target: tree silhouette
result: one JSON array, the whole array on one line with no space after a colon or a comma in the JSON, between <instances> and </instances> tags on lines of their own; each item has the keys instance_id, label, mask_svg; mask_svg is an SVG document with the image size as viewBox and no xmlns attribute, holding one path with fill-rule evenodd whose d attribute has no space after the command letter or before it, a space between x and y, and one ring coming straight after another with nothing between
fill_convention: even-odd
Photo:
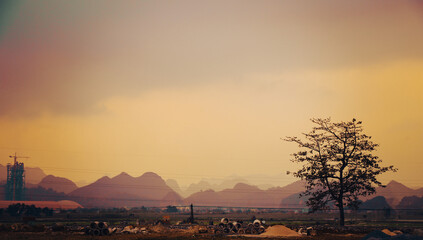
<instances>
[{"instance_id":1,"label":"tree silhouette","mask_svg":"<svg viewBox=\"0 0 423 240\"><path fill-rule=\"evenodd\" d=\"M301 150L299 152L292 154L293 158L291 161L303 164L302 168L297 171L292 173L294 176L306 181L306 190L300 195L308 197L307 204L314 211L326 208L331 201L339 208L340 214L340 225L344 227L344 208L347 207L357 208L360 203L358 196L366 196L375 193L375 186L384 186L375 178L379 175L385 172L398 170L392 166L384 167L380 166L381 160L376 156L372 154L378 144L372 142L370 137L363 133L362 122L355 119L349 122L332 123L330 118L324 119L310 119L316 126L308 133L303 133L305 140L295 137L285 137L285 141L297 143Z\"/></svg>"},{"instance_id":2,"label":"tree silhouette","mask_svg":"<svg viewBox=\"0 0 423 240\"><path fill-rule=\"evenodd\" d=\"M24 205L26 204L16 203L18 204L13 204L9 205L6 211L9 215L10 216L20 216L24 215L25 216L29 216L40 217L42 212L43 213L47 216L52 216L53 210L46 207L43 209L39 208L34 205Z\"/></svg>"}]
</instances>

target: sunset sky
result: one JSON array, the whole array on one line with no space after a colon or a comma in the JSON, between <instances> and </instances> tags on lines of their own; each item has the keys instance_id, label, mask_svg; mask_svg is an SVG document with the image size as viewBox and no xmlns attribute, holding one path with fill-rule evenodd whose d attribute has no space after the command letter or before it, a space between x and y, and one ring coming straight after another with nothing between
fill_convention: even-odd
<instances>
[{"instance_id":1,"label":"sunset sky","mask_svg":"<svg viewBox=\"0 0 423 240\"><path fill-rule=\"evenodd\" d=\"M26 166L38 166L47 173L68 178L78 182L91 182L105 175L112 176L124 171L136 177L147 171L156 172L164 178L174 178L183 185L206 177L221 178L231 175L245 175L275 176L301 167L289 161L291 154L298 149L295 145L279 139L287 136L297 136L311 129L310 117L331 117L335 121L348 121L355 117L363 122L365 130L380 146L377 152L386 165L395 165L400 171L382 176L383 182L394 179L412 187L423 186L423 37L423 1L372 1L156 1L9 1L0 2L0 164L5 165L12 153L30 156ZM284 175L275 185L285 185L295 179Z\"/></svg>"}]
</instances>

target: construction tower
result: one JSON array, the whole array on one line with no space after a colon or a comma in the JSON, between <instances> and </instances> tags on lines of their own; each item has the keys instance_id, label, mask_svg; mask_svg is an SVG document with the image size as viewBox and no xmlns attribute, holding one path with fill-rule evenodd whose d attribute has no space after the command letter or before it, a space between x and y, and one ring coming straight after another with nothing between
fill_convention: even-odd
<instances>
[{"instance_id":1,"label":"construction tower","mask_svg":"<svg viewBox=\"0 0 423 240\"><path fill-rule=\"evenodd\" d=\"M13 164L8 163L7 166L7 172L6 195L6 200L19 201L24 200L25 186L25 174L24 163L22 162L18 162L17 159L20 158L27 158L29 157L24 157L18 156L15 152L15 155L9 157L14 159L14 160Z\"/></svg>"}]
</instances>

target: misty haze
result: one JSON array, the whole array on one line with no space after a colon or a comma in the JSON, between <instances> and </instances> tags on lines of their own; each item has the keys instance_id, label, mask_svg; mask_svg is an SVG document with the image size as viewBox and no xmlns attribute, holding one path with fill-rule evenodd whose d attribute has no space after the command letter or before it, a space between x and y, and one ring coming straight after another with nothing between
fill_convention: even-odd
<instances>
[{"instance_id":1,"label":"misty haze","mask_svg":"<svg viewBox=\"0 0 423 240\"><path fill-rule=\"evenodd\" d=\"M0 172L0 239L89 239L93 237L115 239L262 239L423 239L423 177L422 173L423 113L423 3L417 0L335 1L179 0L57 1L2 0L0 4Z\"/></svg>"}]
</instances>

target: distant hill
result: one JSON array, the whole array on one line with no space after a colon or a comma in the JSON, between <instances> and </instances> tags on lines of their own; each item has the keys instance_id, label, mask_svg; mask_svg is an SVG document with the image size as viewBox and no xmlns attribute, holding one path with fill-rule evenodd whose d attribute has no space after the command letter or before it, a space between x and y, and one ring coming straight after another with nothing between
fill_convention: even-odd
<instances>
[{"instance_id":1,"label":"distant hill","mask_svg":"<svg viewBox=\"0 0 423 240\"><path fill-rule=\"evenodd\" d=\"M173 179L167 179L166 182L167 185L177 193L182 196L183 194L183 192L179 185L177 181Z\"/></svg>"},{"instance_id":2,"label":"distant hill","mask_svg":"<svg viewBox=\"0 0 423 240\"><path fill-rule=\"evenodd\" d=\"M306 204L307 198L305 197L300 197L300 193L301 193L305 190L306 182L304 181L298 181L293 183L286 186L284 190L285 194L287 194L287 196L283 197L280 203L279 207L284 208L303 208L307 207Z\"/></svg>"},{"instance_id":3,"label":"distant hill","mask_svg":"<svg viewBox=\"0 0 423 240\"><path fill-rule=\"evenodd\" d=\"M419 188L415 190L414 190L417 196L423 196L423 188Z\"/></svg>"},{"instance_id":4,"label":"distant hill","mask_svg":"<svg viewBox=\"0 0 423 240\"><path fill-rule=\"evenodd\" d=\"M282 187L271 187L263 182L266 178L262 176L256 176L256 181L261 179L260 186L249 184L245 178L233 176L222 179L209 179L212 183L205 180L192 184L184 191L175 180L169 179L165 182L161 177L154 173L148 172L138 177L132 177L126 173L122 173L112 178L103 177L94 182L79 189L75 183L68 179L51 175L47 175L39 168L25 167L26 173L26 192L27 200L42 200L46 201L69 200L77 201L86 207L119 207L158 206L190 204L209 206L250 207L267 207L300 208L306 207L304 198L299 198L299 193L305 190L305 182L297 181ZM420 209L423 196L423 188L412 189L396 181L390 181L385 188L381 187L376 187L376 194L360 199L366 204L377 204L374 206L389 206L393 208L403 208ZM0 198L4 200L4 185L6 181L6 166L0 164ZM279 181L280 176L272 178ZM248 180L255 180L252 175ZM187 197L184 200L181 196Z\"/></svg>"},{"instance_id":5,"label":"distant hill","mask_svg":"<svg viewBox=\"0 0 423 240\"><path fill-rule=\"evenodd\" d=\"M255 186L248 185L243 183L237 183L233 188L224 190L217 192L213 190L209 190L196 193L185 199L185 203L188 204L193 203L194 205L211 206L218 206L241 207L269 207L273 205L273 200L262 190Z\"/></svg>"},{"instance_id":6,"label":"distant hill","mask_svg":"<svg viewBox=\"0 0 423 240\"><path fill-rule=\"evenodd\" d=\"M360 208L380 209L389 208L400 208L407 205L416 205L416 199L423 196L423 188L415 190L407 187L400 183L395 181L391 181L384 187L377 187L375 194L366 197L360 198L363 202ZM282 200L280 207L289 208L301 208L307 206L305 205L306 199L304 198L300 198L298 194L293 194ZM296 188L294 186L293 190ZM411 196L416 196L414 198Z\"/></svg>"},{"instance_id":7,"label":"distant hill","mask_svg":"<svg viewBox=\"0 0 423 240\"><path fill-rule=\"evenodd\" d=\"M407 196L409 197L404 197L398 205L397 208L400 209L408 209L412 210L415 209L419 209L419 210L423 209L423 197L411 196Z\"/></svg>"},{"instance_id":8,"label":"distant hill","mask_svg":"<svg viewBox=\"0 0 423 240\"><path fill-rule=\"evenodd\" d=\"M232 188L220 191L208 190L195 193L184 200L186 204L192 203L197 205L208 206L217 206L260 207L279 207L281 200L289 196L294 192L298 192L304 190L304 182L299 181L283 187L272 188L267 190L262 190L256 186L249 185L244 183L238 183Z\"/></svg>"},{"instance_id":9,"label":"distant hill","mask_svg":"<svg viewBox=\"0 0 423 240\"><path fill-rule=\"evenodd\" d=\"M42 187L33 185L31 188L27 187L25 191L24 199L27 201L54 201L65 200L69 200L69 196L68 196L64 193L59 193L51 189L46 189ZM0 185L0 200L6 200L6 198L5 189L6 185Z\"/></svg>"},{"instance_id":10,"label":"distant hill","mask_svg":"<svg viewBox=\"0 0 423 240\"><path fill-rule=\"evenodd\" d=\"M55 201L66 200L70 200L70 197L65 194L66 193L61 192L57 192L52 189L46 189L42 187L38 186L38 187L31 188L27 188L25 192L25 200L28 201Z\"/></svg>"},{"instance_id":11,"label":"distant hill","mask_svg":"<svg viewBox=\"0 0 423 240\"><path fill-rule=\"evenodd\" d=\"M44 178L41 181L41 182L37 185L46 189L51 189L57 192L69 193L73 191L78 188L76 184L70 180L65 178L53 176L54 175L49 175Z\"/></svg>"},{"instance_id":12,"label":"distant hill","mask_svg":"<svg viewBox=\"0 0 423 240\"><path fill-rule=\"evenodd\" d=\"M377 196L373 198L366 201L361 204L360 203L359 209L364 210L368 209L369 210L377 210L388 209L392 209L392 208L388 203L385 197L381 196Z\"/></svg>"},{"instance_id":13,"label":"distant hill","mask_svg":"<svg viewBox=\"0 0 423 240\"><path fill-rule=\"evenodd\" d=\"M305 182L298 181L283 187L273 187L261 192L254 190L256 194L264 194L275 201L279 199L278 205L271 203L271 205L275 205L275 207L295 208L300 208L305 207L305 199L299 199L299 193L305 190ZM379 196L384 197L388 205L393 208L396 208L403 198L412 196L423 197L423 188L415 189L410 188L396 181L391 181L384 187L376 187L376 193L370 196L359 198L364 202L365 202ZM224 203L228 201L222 199L222 191L216 191L216 185L212 185L205 181L202 181L198 183L190 186L192 188L191 192L197 189L197 192L190 195L186 200L189 201L196 201L202 204L213 205L213 201L220 204ZM239 194L241 199L246 197ZM213 189L213 191L207 191L207 189ZM256 202L254 204L260 204L262 203ZM270 205L269 201L265 203Z\"/></svg>"},{"instance_id":14,"label":"distant hill","mask_svg":"<svg viewBox=\"0 0 423 240\"><path fill-rule=\"evenodd\" d=\"M191 194L207 190L214 190L212 185L211 184L207 182L202 180L203 181L197 182L199 183L194 183L190 184L186 190L184 192L183 190L183 195L186 196L190 196Z\"/></svg>"},{"instance_id":15,"label":"distant hill","mask_svg":"<svg viewBox=\"0 0 423 240\"><path fill-rule=\"evenodd\" d=\"M267 191L259 189L257 186L254 186L243 183L238 183L231 189L226 189L219 192L223 201L224 205L225 206L254 207L270 207L275 205L275 200L274 196L271 196Z\"/></svg>"},{"instance_id":16,"label":"distant hill","mask_svg":"<svg viewBox=\"0 0 423 240\"><path fill-rule=\"evenodd\" d=\"M233 177L235 178L230 178L224 179L224 181L219 184L215 185L213 189L217 191L219 191L227 189L234 188L237 184L241 183L243 184L257 186L250 183L245 179L240 177Z\"/></svg>"},{"instance_id":17,"label":"distant hill","mask_svg":"<svg viewBox=\"0 0 423 240\"><path fill-rule=\"evenodd\" d=\"M370 209L392 209L392 207L391 207L383 196L377 196L375 197L363 202L359 205L359 209L363 210ZM280 207L283 208L305 208L307 207L306 203L307 199L307 197L300 197L299 193L288 196L281 201L281 203ZM331 208L334 205L332 204L327 205Z\"/></svg>"},{"instance_id":18,"label":"distant hill","mask_svg":"<svg viewBox=\"0 0 423 240\"><path fill-rule=\"evenodd\" d=\"M275 187L275 185L269 184L262 184L258 185L255 185L258 187L263 190L265 190Z\"/></svg>"},{"instance_id":19,"label":"distant hill","mask_svg":"<svg viewBox=\"0 0 423 240\"><path fill-rule=\"evenodd\" d=\"M306 184L305 181L303 181L299 180L299 181L294 182L283 187L274 187L267 190L271 195L276 197L279 199L283 199L288 197L294 194L298 194L304 191L305 189Z\"/></svg>"},{"instance_id":20,"label":"distant hill","mask_svg":"<svg viewBox=\"0 0 423 240\"><path fill-rule=\"evenodd\" d=\"M222 202L221 197L217 192L211 189L209 189L209 190L197 192L186 198L185 199L184 201L186 205L191 204L205 206L223 206Z\"/></svg>"},{"instance_id":21,"label":"distant hill","mask_svg":"<svg viewBox=\"0 0 423 240\"><path fill-rule=\"evenodd\" d=\"M206 180L202 180L197 183L194 183L190 184L186 190L182 190L182 194L186 197L198 192L203 191L209 190L220 191L227 189L233 188L236 184L241 183L247 184L251 185L248 181L242 178L238 177L235 177L231 178L226 178L222 181L218 183L213 183L213 184Z\"/></svg>"},{"instance_id":22,"label":"distant hill","mask_svg":"<svg viewBox=\"0 0 423 240\"><path fill-rule=\"evenodd\" d=\"M404 197L411 196L419 196L419 197L423 195L423 190L421 189L414 190L396 181L391 181L385 186L387 187L377 187L376 189L376 193L366 198L363 199L366 200L376 196L381 196L385 197L389 205L395 208L400 202Z\"/></svg>"},{"instance_id":23,"label":"distant hill","mask_svg":"<svg viewBox=\"0 0 423 240\"><path fill-rule=\"evenodd\" d=\"M47 176L40 168L36 167L34 168L25 166L25 179L26 183L34 184L38 184L43 178ZM7 167L3 165L0 164L0 182L6 181L7 179Z\"/></svg>"},{"instance_id":24,"label":"distant hill","mask_svg":"<svg viewBox=\"0 0 423 240\"><path fill-rule=\"evenodd\" d=\"M256 186L263 190L267 190L269 188L279 186L283 186L288 184L294 181L293 178L291 182L287 182L287 178L285 173L279 173L275 175L271 174L260 174L240 175L234 174L229 176L216 178L211 177L207 178L203 178L202 181L208 182L212 187L212 189L216 191L220 191L225 189L232 188L238 183L243 183Z\"/></svg>"},{"instance_id":25,"label":"distant hill","mask_svg":"<svg viewBox=\"0 0 423 240\"><path fill-rule=\"evenodd\" d=\"M173 205L182 203L182 198L173 190L169 187L161 177L154 173L150 172L145 173L139 177L133 177L124 172L112 178L104 177L89 185L77 189L68 194L73 198L73 199L85 207L119 207L160 206Z\"/></svg>"},{"instance_id":26,"label":"distant hill","mask_svg":"<svg viewBox=\"0 0 423 240\"><path fill-rule=\"evenodd\" d=\"M280 205L277 207L284 208L303 208L307 207L306 204L307 198L305 197L300 197L300 193L296 193L288 196L280 201Z\"/></svg>"},{"instance_id":27,"label":"distant hill","mask_svg":"<svg viewBox=\"0 0 423 240\"><path fill-rule=\"evenodd\" d=\"M39 167L33 168L29 167L25 167L25 179L27 183L38 184L43 178L47 176L42 169L38 168Z\"/></svg>"}]
</instances>

